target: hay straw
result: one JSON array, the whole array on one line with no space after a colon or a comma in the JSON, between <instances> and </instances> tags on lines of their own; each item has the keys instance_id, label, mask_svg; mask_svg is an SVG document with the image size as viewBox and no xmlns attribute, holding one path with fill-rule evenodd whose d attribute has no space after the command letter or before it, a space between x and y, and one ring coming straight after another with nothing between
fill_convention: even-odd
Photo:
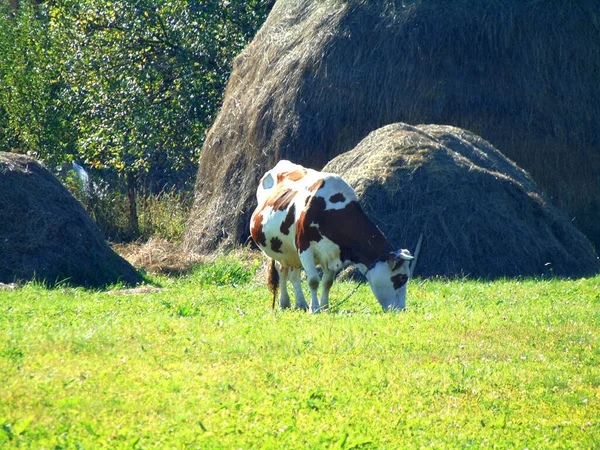
<instances>
[{"instance_id":1,"label":"hay straw","mask_svg":"<svg viewBox=\"0 0 600 450\"><path fill-rule=\"evenodd\" d=\"M142 279L135 269L113 251L104 240L99 230L77 201L50 172L34 159L22 155L0 152L0 282L27 281L34 280L52 285L62 283L92 287L102 287L120 282L126 284L135 284Z\"/></svg>"},{"instance_id":2,"label":"hay straw","mask_svg":"<svg viewBox=\"0 0 600 450\"><path fill-rule=\"evenodd\" d=\"M600 221L596 220L600 204L600 98L600 40L598 36L599 10L589 2L497 0L420 0L403 1L279 0L257 37L236 60L221 111L205 141L197 181L195 205L184 236L187 250L210 251L223 242L244 242L248 235L248 221L255 204L254 195L259 177L283 157L318 170L336 156L351 149L372 130L394 122L451 124L472 131L488 140L532 174L533 178L596 244L600 245Z\"/></svg>"},{"instance_id":3,"label":"hay straw","mask_svg":"<svg viewBox=\"0 0 600 450\"><path fill-rule=\"evenodd\" d=\"M206 262L206 258L201 256L188 253L181 250L180 246L176 244L163 239L154 237L143 243L136 242L124 244L113 244L113 248L124 258L134 266L152 274L182 275L192 270L194 266Z\"/></svg>"},{"instance_id":4,"label":"hay straw","mask_svg":"<svg viewBox=\"0 0 600 450\"><path fill-rule=\"evenodd\" d=\"M413 246L422 232L423 242L416 272L417 276L471 276L485 278L524 276L581 276L600 272L600 263L588 240L554 207L546 200L529 175L480 137L461 129L448 126L422 125L415 127L399 123L384 127L371 133L355 149L336 157L323 170L339 174L356 190L364 209L397 248Z\"/></svg>"}]
</instances>

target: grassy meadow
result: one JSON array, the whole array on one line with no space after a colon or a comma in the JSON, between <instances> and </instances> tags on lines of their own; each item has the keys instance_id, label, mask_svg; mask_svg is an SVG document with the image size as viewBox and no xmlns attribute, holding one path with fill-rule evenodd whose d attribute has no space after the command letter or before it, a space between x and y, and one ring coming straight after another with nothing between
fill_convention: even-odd
<instances>
[{"instance_id":1,"label":"grassy meadow","mask_svg":"<svg viewBox=\"0 0 600 450\"><path fill-rule=\"evenodd\" d=\"M259 257L242 263L231 256L197 268L188 277L151 279L160 289L103 292L69 288L47 289L36 283L0 292L0 448L94 449L99 448L335 448L344 449L442 447L447 448L600 448L600 277L576 280L508 280L491 282L460 280L414 280L409 287L408 312L384 314L367 286L348 281L333 284L330 313L313 316L297 311L271 311L269 296L257 273Z\"/></svg>"}]
</instances>

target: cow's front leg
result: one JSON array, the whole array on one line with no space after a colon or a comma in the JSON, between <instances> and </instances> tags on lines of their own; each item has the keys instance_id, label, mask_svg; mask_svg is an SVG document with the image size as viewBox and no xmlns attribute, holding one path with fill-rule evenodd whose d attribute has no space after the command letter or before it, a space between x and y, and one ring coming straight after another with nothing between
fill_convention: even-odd
<instances>
[{"instance_id":1,"label":"cow's front leg","mask_svg":"<svg viewBox=\"0 0 600 450\"><path fill-rule=\"evenodd\" d=\"M295 305L296 309L308 310L308 305L305 298L302 290L301 281L301 269L297 268L289 268L289 278L291 282L294 289L295 295Z\"/></svg>"},{"instance_id":2,"label":"cow's front leg","mask_svg":"<svg viewBox=\"0 0 600 450\"><path fill-rule=\"evenodd\" d=\"M311 250L309 249L300 254L300 260L306 273L311 296L310 312L314 314L319 312L320 308L317 293L320 281L319 275L314 260L314 256Z\"/></svg>"},{"instance_id":3,"label":"cow's front leg","mask_svg":"<svg viewBox=\"0 0 600 450\"><path fill-rule=\"evenodd\" d=\"M322 281L322 290L320 302L320 310L324 311L328 310L328 302L330 290L332 286L334 279L335 275L335 271L328 268L323 268L324 271Z\"/></svg>"},{"instance_id":4,"label":"cow's front leg","mask_svg":"<svg viewBox=\"0 0 600 450\"><path fill-rule=\"evenodd\" d=\"M280 308L285 309L290 308L291 304L289 294L287 288L287 281L289 269L288 267L284 267L279 264L276 265L279 275L280 300Z\"/></svg>"}]
</instances>

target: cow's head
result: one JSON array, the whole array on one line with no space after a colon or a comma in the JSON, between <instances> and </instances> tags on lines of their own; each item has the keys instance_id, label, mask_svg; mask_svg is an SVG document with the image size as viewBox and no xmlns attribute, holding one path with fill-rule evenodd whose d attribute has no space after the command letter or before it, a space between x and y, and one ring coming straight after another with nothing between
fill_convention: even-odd
<instances>
[{"instance_id":1,"label":"cow's head","mask_svg":"<svg viewBox=\"0 0 600 450\"><path fill-rule=\"evenodd\" d=\"M411 274L410 265L413 257L408 250L403 249L396 252L392 252L385 256L379 259L369 267L366 276L373 292L382 307L385 311L403 310L406 306L406 286Z\"/></svg>"}]
</instances>

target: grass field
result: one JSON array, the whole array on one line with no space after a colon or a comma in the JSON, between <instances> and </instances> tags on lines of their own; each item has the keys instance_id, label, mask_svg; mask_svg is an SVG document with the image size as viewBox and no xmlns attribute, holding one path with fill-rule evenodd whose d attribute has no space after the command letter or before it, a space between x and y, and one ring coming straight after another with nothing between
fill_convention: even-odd
<instances>
[{"instance_id":1,"label":"grass field","mask_svg":"<svg viewBox=\"0 0 600 450\"><path fill-rule=\"evenodd\" d=\"M429 447L458 448L600 448L600 277L578 280L513 280L489 282L458 280L414 280L409 287L408 312L383 315L368 286L362 286L345 303L338 305L356 286L352 281L333 284L330 313L313 316L300 312L271 311L267 290L254 279L255 268L229 257L202 267L186 278L156 278L163 291L119 294L68 288L49 289L33 284L0 292L0 448L94 449L99 448L406 448Z\"/></svg>"}]
</instances>

